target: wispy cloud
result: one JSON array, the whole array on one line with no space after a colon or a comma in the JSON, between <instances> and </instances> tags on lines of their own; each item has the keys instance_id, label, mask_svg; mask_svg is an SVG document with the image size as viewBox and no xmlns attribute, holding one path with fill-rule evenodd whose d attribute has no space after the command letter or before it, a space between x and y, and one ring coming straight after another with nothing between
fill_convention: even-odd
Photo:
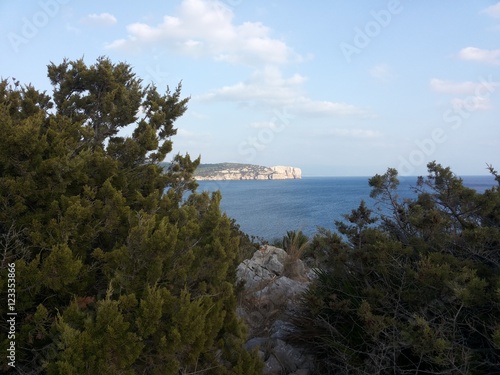
<instances>
[{"instance_id":1,"label":"wispy cloud","mask_svg":"<svg viewBox=\"0 0 500 375\"><path fill-rule=\"evenodd\" d=\"M462 109L469 111L483 110L487 110L492 108L491 101L488 97L470 97L465 99L459 98L455 98L450 101L453 108L457 110Z\"/></svg>"},{"instance_id":2,"label":"wispy cloud","mask_svg":"<svg viewBox=\"0 0 500 375\"><path fill-rule=\"evenodd\" d=\"M296 74L288 78L284 78L280 69L269 66L263 69L255 71L249 80L226 86L211 91L199 97L202 100L218 100L238 102L268 108L278 108L287 107L293 114L302 115L334 116L343 115L368 115L367 111L350 104L325 100L321 101L311 99L302 93L301 84L306 81L305 77L299 74Z\"/></svg>"},{"instance_id":3,"label":"wispy cloud","mask_svg":"<svg viewBox=\"0 0 500 375\"><path fill-rule=\"evenodd\" d=\"M439 93L462 97L453 97L450 101L451 106L457 110L461 109L465 109L469 111L484 110L492 109L491 99L491 95L496 89L500 87L500 82L492 81L491 76L486 79L482 78L476 82L469 81L459 82L446 81L438 79L432 79L430 85L432 90Z\"/></svg>"},{"instance_id":4,"label":"wispy cloud","mask_svg":"<svg viewBox=\"0 0 500 375\"><path fill-rule=\"evenodd\" d=\"M246 22L239 24L235 24L233 11L220 2L213 0L183 0L175 16L168 15L163 18L163 22L153 26L143 23L134 23L127 26L128 37L116 40L107 45L107 48L134 51L138 51L147 46L160 46L179 53L199 57L208 57L216 61L222 61L253 66L257 66L263 63L281 64L302 59L284 41L274 38L271 29L259 22Z\"/></svg>"},{"instance_id":5,"label":"wispy cloud","mask_svg":"<svg viewBox=\"0 0 500 375\"><path fill-rule=\"evenodd\" d=\"M391 70L390 66L388 64L382 63L383 64L379 64L372 67L369 72L372 77L378 80L383 81L388 81L394 77L394 75Z\"/></svg>"},{"instance_id":6,"label":"wispy cloud","mask_svg":"<svg viewBox=\"0 0 500 375\"><path fill-rule=\"evenodd\" d=\"M481 11L481 13L484 13L494 18L499 18L500 20L500 2L497 3L488 7Z\"/></svg>"},{"instance_id":7,"label":"wispy cloud","mask_svg":"<svg viewBox=\"0 0 500 375\"><path fill-rule=\"evenodd\" d=\"M329 100L315 100L307 96L302 90L306 77L297 73L290 76L284 76L282 70L284 65L294 62L303 62L308 59L297 53L285 42L273 36L273 30L260 22L236 22L233 11L222 2L215 0L183 0L174 15L165 15L161 24L154 25L138 22L127 26L128 36L109 43L106 48L135 52L142 51L146 48L164 49L195 58L203 58L218 62L243 65L251 68L252 72L248 79L216 88L194 98L206 101L229 101L248 106L265 109L273 109L287 107L296 114L328 116L337 115L366 115L365 111L353 105Z\"/></svg>"},{"instance_id":8,"label":"wispy cloud","mask_svg":"<svg viewBox=\"0 0 500 375\"><path fill-rule=\"evenodd\" d=\"M382 134L378 131L363 129L353 129L337 128L333 128L324 131L316 132L315 136L316 135L322 136L326 136L338 138L343 138L364 139L372 139L381 137Z\"/></svg>"},{"instance_id":9,"label":"wispy cloud","mask_svg":"<svg viewBox=\"0 0 500 375\"><path fill-rule=\"evenodd\" d=\"M197 131L189 130L182 128L178 128L176 136L177 142L183 145L196 146L198 147L206 144L213 139L213 135L209 132L205 131Z\"/></svg>"},{"instance_id":10,"label":"wispy cloud","mask_svg":"<svg viewBox=\"0 0 500 375\"><path fill-rule=\"evenodd\" d=\"M202 132L196 132L184 129L185 128L178 128L177 131L177 136L182 138L189 139L202 139L205 137L209 136L209 133L205 132L201 133Z\"/></svg>"},{"instance_id":11,"label":"wispy cloud","mask_svg":"<svg viewBox=\"0 0 500 375\"><path fill-rule=\"evenodd\" d=\"M254 122L249 125L249 128L254 129L272 129L275 125L275 123L268 121L256 121L258 122Z\"/></svg>"},{"instance_id":12,"label":"wispy cloud","mask_svg":"<svg viewBox=\"0 0 500 375\"><path fill-rule=\"evenodd\" d=\"M90 26L109 26L113 25L117 23L117 20L115 16L109 13L103 13L99 14L91 14L81 19L79 23Z\"/></svg>"},{"instance_id":13,"label":"wispy cloud","mask_svg":"<svg viewBox=\"0 0 500 375\"><path fill-rule=\"evenodd\" d=\"M436 92L454 95L476 95L485 89L490 90L500 86L500 82L481 82L483 81L474 82L470 81L460 82L447 81L434 78L430 82L431 89Z\"/></svg>"},{"instance_id":14,"label":"wispy cloud","mask_svg":"<svg viewBox=\"0 0 500 375\"><path fill-rule=\"evenodd\" d=\"M252 101L265 102L272 106L277 106L291 103L295 98L299 90L299 85L305 81L305 77L297 74L289 78L284 78L280 69L276 67L268 66L264 68L255 70L249 79L213 90L208 93L201 96L201 99L208 100L245 101Z\"/></svg>"},{"instance_id":15,"label":"wispy cloud","mask_svg":"<svg viewBox=\"0 0 500 375\"><path fill-rule=\"evenodd\" d=\"M463 60L475 61L495 65L500 65L500 49L493 50L489 50L472 47L466 47L459 52L458 57Z\"/></svg>"},{"instance_id":16,"label":"wispy cloud","mask_svg":"<svg viewBox=\"0 0 500 375\"><path fill-rule=\"evenodd\" d=\"M347 103L330 101L325 100L321 101L314 100L306 97L300 97L293 103L290 111L293 112L304 115L319 116L351 116L351 115L367 117L368 116L374 116L366 110Z\"/></svg>"}]
</instances>

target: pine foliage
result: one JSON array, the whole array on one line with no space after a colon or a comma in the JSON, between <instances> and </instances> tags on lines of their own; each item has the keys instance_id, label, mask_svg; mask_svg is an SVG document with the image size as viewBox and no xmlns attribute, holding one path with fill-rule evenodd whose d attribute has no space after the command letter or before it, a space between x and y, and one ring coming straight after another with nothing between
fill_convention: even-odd
<instances>
[{"instance_id":1,"label":"pine foliage","mask_svg":"<svg viewBox=\"0 0 500 375\"><path fill-rule=\"evenodd\" d=\"M301 314L295 318L296 331L290 338L306 348L315 356L319 374L500 374L500 179L495 171L489 167L499 185L480 193L464 186L462 181L449 170L434 162L428 165L429 176L417 179L416 199L400 199L397 192L398 183L397 170L389 169L385 175L377 175L369 180L373 195L384 208L378 216L379 226L374 226L376 216L363 203L346 218L346 222L337 222L337 228L344 238L323 230L313 241L314 250L328 257L318 272L318 277L304 297Z\"/></svg>"},{"instance_id":2,"label":"pine foliage","mask_svg":"<svg viewBox=\"0 0 500 375\"><path fill-rule=\"evenodd\" d=\"M238 247L238 239L231 222L219 209L220 194L197 193L193 173L200 160L176 154L166 171L160 164L172 150L172 137L177 133L173 123L186 111L189 98L181 98L181 84L161 94L154 85L144 86L127 63L115 64L103 57L89 67L83 59L48 65L48 76L54 88L52 95L40 92L31 86L5 80L0 81L0 291L6 292L7 263L16 263L16 300L16 370L25 374L258 374L261 366L255 354L244 351L245 330L237 316L234 286ZM0 328L2 348L7 347L7 326L4 320ZM7 372L6 356L1 356L0 369ZM132 128L130 137L119 134L125 127ZM0 315L6 316L6 304L1 304Z\"/></svg>"}]
</instances>

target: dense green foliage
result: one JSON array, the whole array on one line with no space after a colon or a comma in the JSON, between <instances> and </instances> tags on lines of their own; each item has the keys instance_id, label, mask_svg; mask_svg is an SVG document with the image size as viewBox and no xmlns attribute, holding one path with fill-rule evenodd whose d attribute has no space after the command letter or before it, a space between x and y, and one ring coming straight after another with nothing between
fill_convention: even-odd
<instances>
[{"instance_id":1,"label":"dense green foliage","mask_svg":"<svg viewBox=\"0 0 500 375\"><path fill-rule=\"evenodd\" d=\"M171 137L177 133L173 123L186 111L188 98L181 98L181 86L162 95L151 85L144 87L126 63L115 64L101 57L94 65L88 66L81 60L48 65L48 75L54 88L52 97L35 89L4 80L0 82L0 286L3 302L7 288L7 265L14 263L16 270L16 371L25 374L247 374L259 374L261 365L255 354L244 351L245 330L237 316L234 286L239 240L232 223L219 209L220 194L198 194L192 174L200 162L177 154L166 171L159 164L172 150ZM2 319L0 333L2 351L8 347L8 324ZM131 136L119 137L119 131L126 126L133 128ZM1 354L0 368L3 373L8 370L6 355ZM1 303L0 316L7 317L7 304Z\"/></svg>"},{"instance_id":2,"label":"dense green foliage","mask_svg":"<svg viewBox=\"0 0 500 375\"><path fill-rule=\"evenodd\" d=\"M435 163L429 163L429 177L417 179L416 199L399 199L397 192L398 182L396 169L389 169L385 175L377 175L370 180L372 195L384 208L378 218L363 203L342 222L337 223L338 234L323 230L314 238L311 248L322 259L322 268L303 300L303 313L295 319L297 330L290 338L306 347L315 356L320 374L500 374L500 176L490 167L499 185L480 193L466 187L450 170Z\"/></svg>"}]
</instances>

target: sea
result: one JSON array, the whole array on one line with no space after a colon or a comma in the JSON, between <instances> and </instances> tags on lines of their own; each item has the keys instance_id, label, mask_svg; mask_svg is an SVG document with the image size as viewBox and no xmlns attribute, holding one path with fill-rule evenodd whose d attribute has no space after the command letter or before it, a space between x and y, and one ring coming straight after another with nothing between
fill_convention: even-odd
<instances>
[{"instance_id":1,"label":"sea","mask_svg":"<svg viewBox=\"0 0 500 375\"><path fill-rule=\"evenodd\" d=\"M335 231L335 220L344 220L343 215L348 214L359 206L360 202L364 200L368 207L377 211L379 206L374 199L369 197L371 188L368 184L369 177L304 177L296 180L261 180L199 181L198 191L206 191L211 192L219 190L222 196L221 208L229 217L234 218L242 231L261 240L272 242L283 237L289 230L300 230L309 237L314 236L319 226ZM495 177L490 176L462 176L463 182L467 186L481 192L496 185ZM417 177L399 177L400 182L398 193L400 197L415 197L416 193L411 188L416 185Z\"/></svg>"}]
</instances>

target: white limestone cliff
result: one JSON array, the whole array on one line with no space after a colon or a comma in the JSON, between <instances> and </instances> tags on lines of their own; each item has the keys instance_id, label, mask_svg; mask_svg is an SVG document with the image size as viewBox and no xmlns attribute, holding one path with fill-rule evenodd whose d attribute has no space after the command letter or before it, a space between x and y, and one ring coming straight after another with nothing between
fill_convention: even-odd
<instances>
[{"instance_id":1,"label":"white limestone cliff","mask_svg":"<svg viewBox=\"0 0 500 375\"><path fill-rule=\"evenodd\" d=\"M271 175L271 179L301 179L301 169L299 168L287 166L274 166L269 168L275 172L275 173Z\"/></svg>"},{"instance_id":2,"label":"white limestone cliff","mask_svg":"<svg viewBox=\"0 0 500 375\"><path fill-rule=\"evenodd\" d=\"M215 171L206 175L195 175L196 180L273 180L296 179L301 179L301 169L299 168L288 166L277 166L269 167L255 166L238 167L231 167Z\"/></svg>"}]
</instances>

